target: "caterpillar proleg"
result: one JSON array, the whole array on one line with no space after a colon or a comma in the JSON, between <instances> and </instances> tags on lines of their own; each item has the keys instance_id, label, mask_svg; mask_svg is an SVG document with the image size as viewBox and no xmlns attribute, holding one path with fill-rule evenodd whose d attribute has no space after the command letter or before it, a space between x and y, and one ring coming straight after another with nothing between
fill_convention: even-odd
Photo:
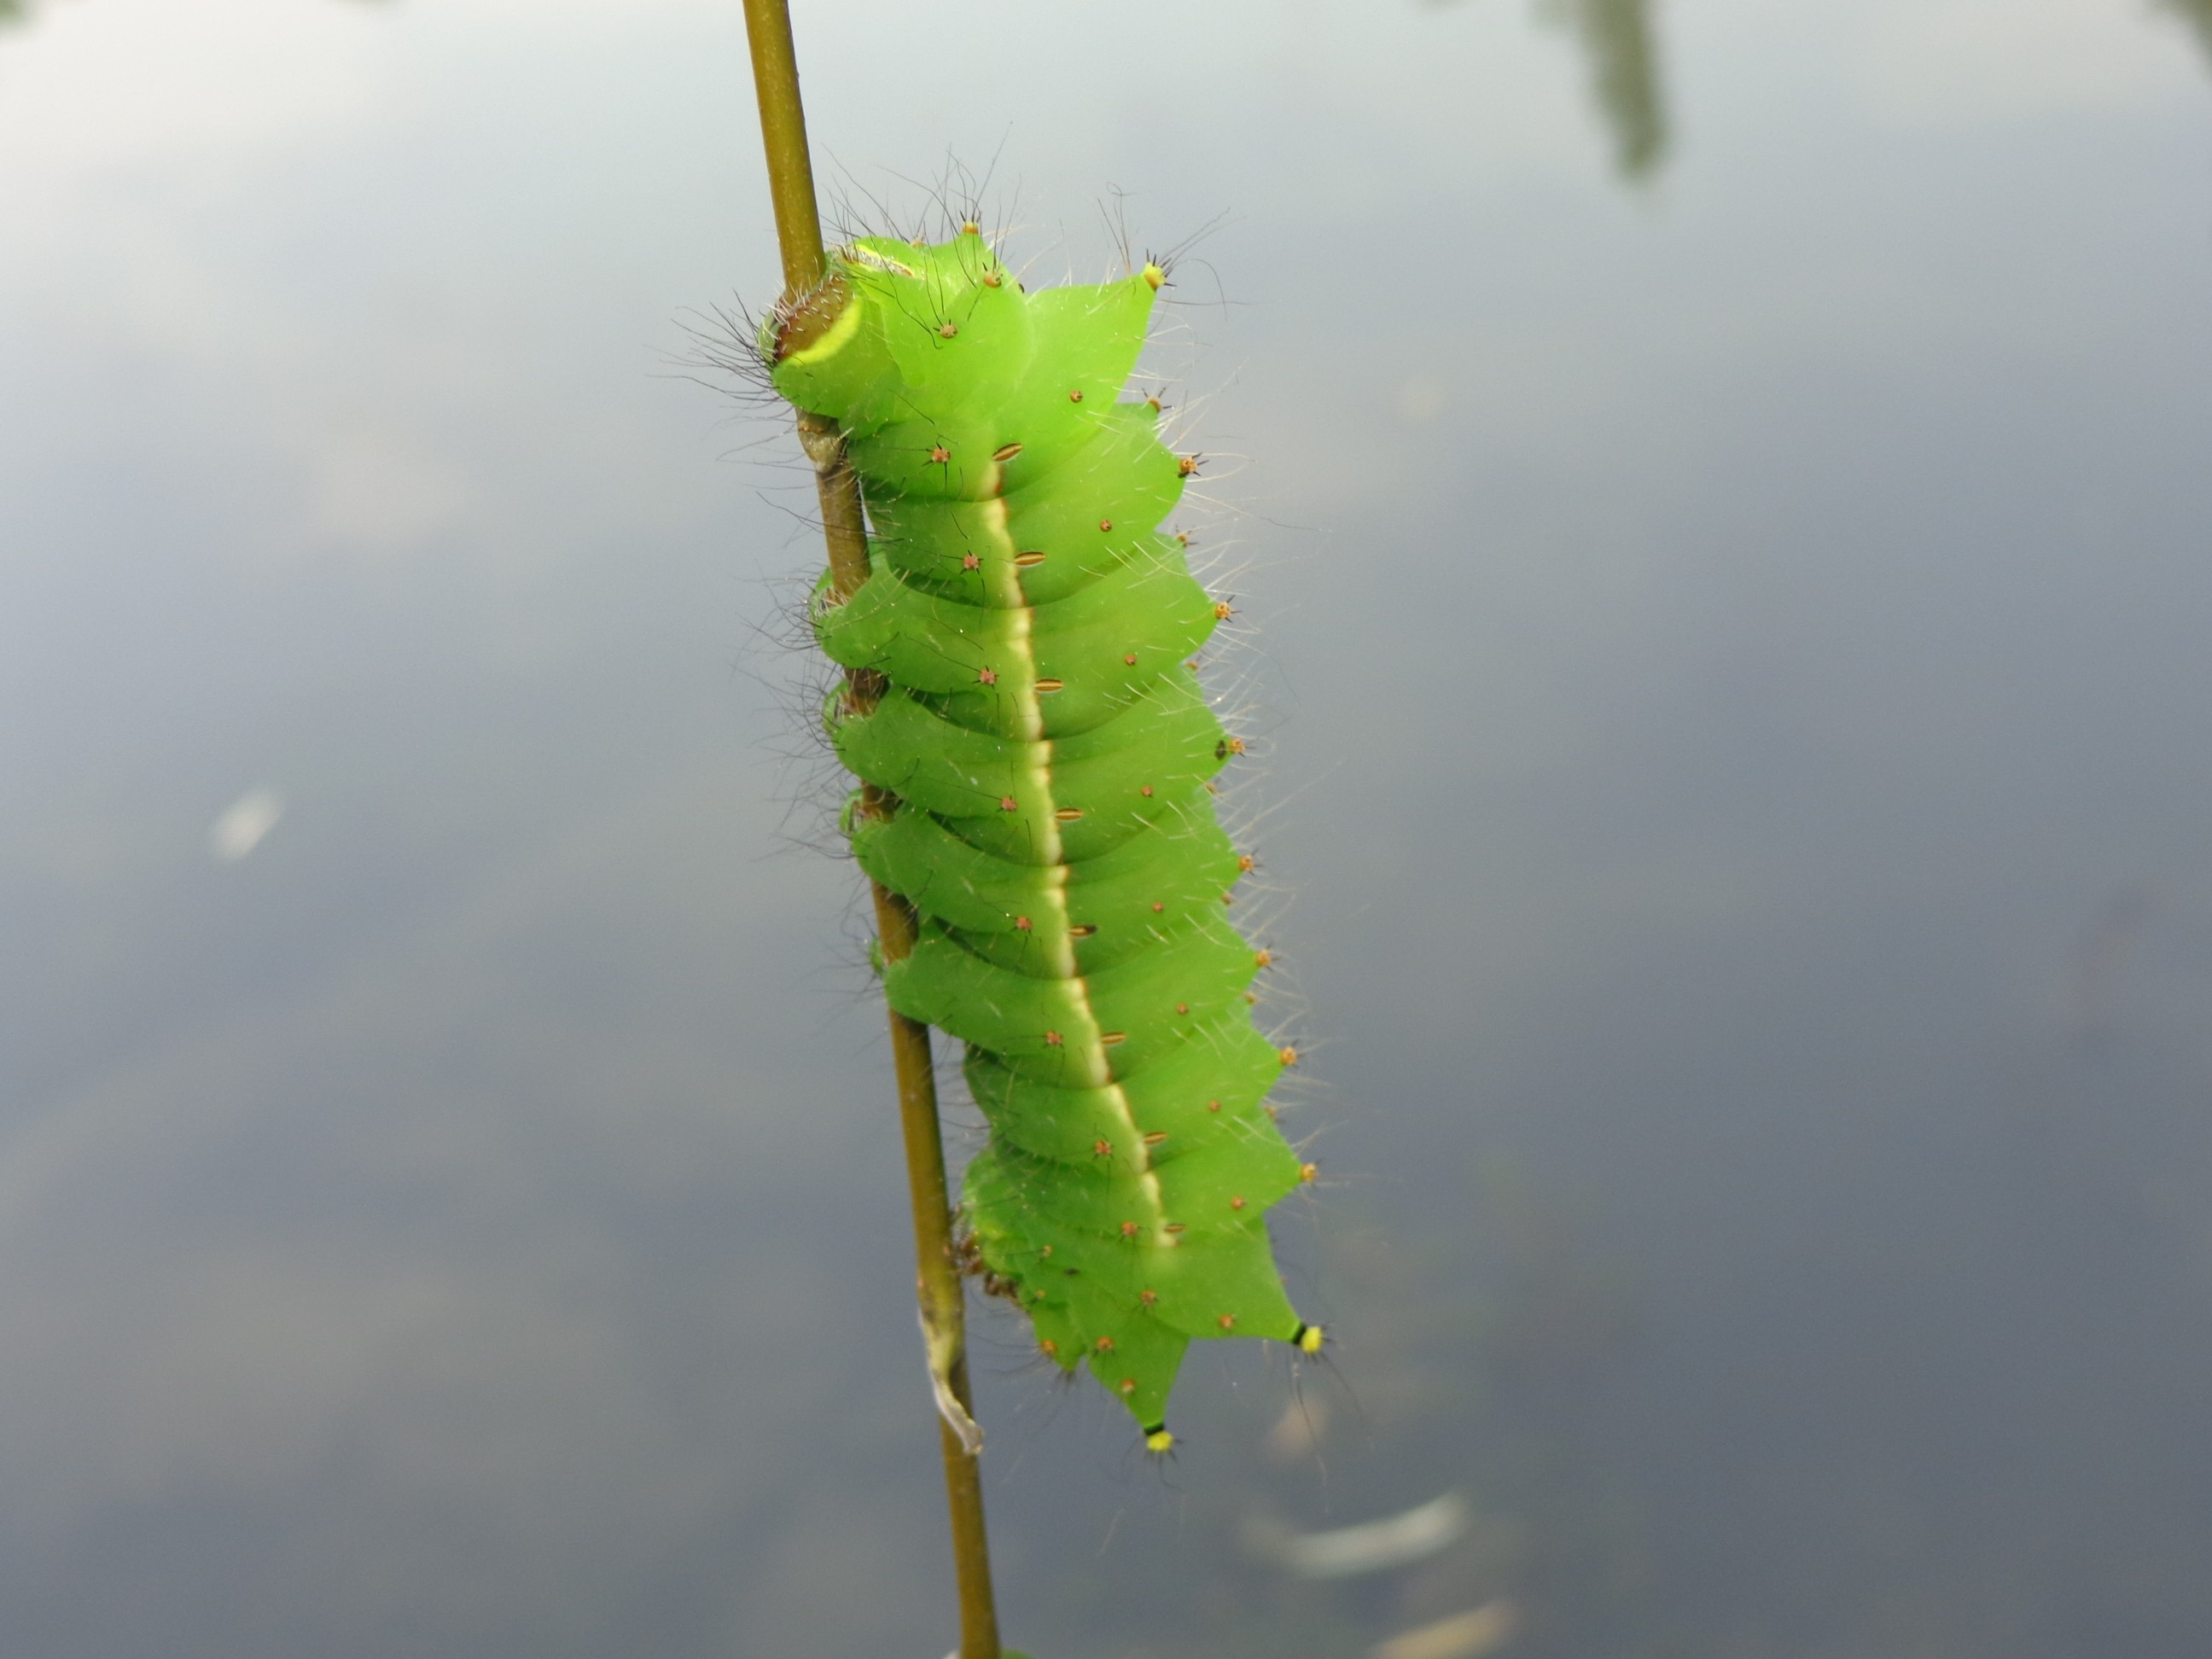
<instances>
[{"instance_id":1,"label":"caterpillar proleg","mask_svg":"<svg viewBox=\"0 0 2212 1659\"><path fill-rule=\"evenodd\" d=\"M1274 1264L1265 1212L1310 1175L1262 1103L1294 1054L1255 1028L1248 989L1267 961L1229 921L1224 904L1246 867L1213 810L1213 778L1236 751L1189 664L1226 611L1190 574L1181 541L1160 530L1194 466L1160 441L1157 403L1122 401L1164 273L1151 263L1121 281L1027 292L973 224L934 246L862 237L832 252L824 282L769 318L757 341L775 387L804 414L837 422L862 490L869 528L869 578L843 598L825 578L811 606L816 638L871 694L833 693L824 714L836 753L871 791L844 820L857 861L921 918L914 951L882 968L891 1006L963 1042L966 1078L992 1133L965 1175L963 1210L983 1264L1031 1318L1040 1348L1066 1370L1083 1363L1132 1412L1153 1450L1167 1450L1166 1401L1190 1340L1254 1335L1318 1351L1322 1335L1292 1309Z\"/></svg>"}]
</instances>

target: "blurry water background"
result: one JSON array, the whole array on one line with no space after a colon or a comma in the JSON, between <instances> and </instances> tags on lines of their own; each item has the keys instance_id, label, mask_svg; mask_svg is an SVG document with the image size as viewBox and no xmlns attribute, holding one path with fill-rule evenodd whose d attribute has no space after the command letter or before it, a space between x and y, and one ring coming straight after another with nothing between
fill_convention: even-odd
<instances>
[{"instance_id":1,"label":"blurry water background","mask_svg":"<svg viewBox=\"0 0 2212 1659\"><path fill-rule=\"evenodd\" d=\"M2212 1620L2212 9L2138 0L1124 1L1116 7L799 0L802 56L825 173L910 213L951 157L981 172L1040 280L1211 229L1184 263L1168 343L1219 507L1188 515L1234 569L1270 940L1293 966L1322 1190L1280 1212L1294 1290L1339 1339L1325 1369L1210 1344L1186 1370L1177 1462L1149 1466L1117 1407L1041 1373L1014 1322L986 1309L975 1335L1008 1632L1048 1659L1364 1654L1391 1634L1507 1599L1530 1659L2203 1659ZM884 1050L846 867L830 857L778 617L821 556L782 422L685 380L686 315L776 283L738 8L722 0L13 0L0 43L0 1652L28 1659L939 1655L953 1629ZM1422 1562L1329 1582L1285 1574L1279 1538L1387 1516L1454 1492L1472 1519ZM1472 1653L1490 1638L1463 1624L1395 1655Z\"/></svg>"}]
</instances>

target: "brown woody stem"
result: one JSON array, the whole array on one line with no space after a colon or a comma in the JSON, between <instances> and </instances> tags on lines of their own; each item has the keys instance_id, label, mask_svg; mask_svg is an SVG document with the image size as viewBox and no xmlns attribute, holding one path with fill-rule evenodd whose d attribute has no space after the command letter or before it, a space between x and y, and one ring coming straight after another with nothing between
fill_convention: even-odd
<instances>
[{"instance_id":1,"label":"brown woody stem","mask_svg":"<svg viewBox=\"0 0 2212 1659\"><path fill-rule=\"evenodd\" d=\"M940 1433L963 1632L958 1659L1000 1659L979 1471L964 1349L964 1294L952 1244L951 1209L928 1027L892 1011L889 1017L915 1228L918 1299L932 1375L939 1389ZM821 283L824 269L822 238L787 0L744 0L744 11L783 269L786 303L796 302ZM841 597L850 595L869 575L866 526L859 486L835 422L801 415L801 439L815 465L832 583ZM913 950L916 915L901 896L872 884L882 955L896 962ZM859 706L872 702L878 689L865 677L848 677L847 696ZM863 810L883 813L895 803L871 787L863 787ZM948 1399L968 1427L957 1430Z\"/></svg>"}]
</instances>

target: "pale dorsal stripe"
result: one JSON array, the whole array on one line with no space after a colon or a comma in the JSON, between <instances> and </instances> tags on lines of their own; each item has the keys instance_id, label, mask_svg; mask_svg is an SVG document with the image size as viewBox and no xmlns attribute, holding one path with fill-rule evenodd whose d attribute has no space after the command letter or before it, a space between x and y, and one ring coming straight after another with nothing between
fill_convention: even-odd
<instances>
[{"instance_id":1,"label":"pale dorsal stripe","mask_svg":"<svg viewBox=\"0 0 2212 1659\"><path fill-rule=\"evenodd\" d=\"M1062 1039L1072 1058L1079 1060L1087 1085L1102 1089L1120 1117L1139 1164L1139 1183L1145 1214L1132 1218L1155 1244L1172 1248L1178 1237L1168 1230L1160 1184L1125 1091L1114 1079L1086 982L1077 971L1066 896L1069 870L1061 856L1051 775L1052 744L1044 739L1031 628L1033 611L1022 591L1003 498L994 498L982 516L987 531L997 542L988 566L1006 587L994 587L993 594L1012 615L1007 645L1017 659L1009 665L1024 736L1031 745L1031 777L1044 803L1043 822L1053 879L1047 902L1050 915L1033 919L1047 948L1051 975L1064 981L1069 1026Z\"/></svg>"}]
</instances>

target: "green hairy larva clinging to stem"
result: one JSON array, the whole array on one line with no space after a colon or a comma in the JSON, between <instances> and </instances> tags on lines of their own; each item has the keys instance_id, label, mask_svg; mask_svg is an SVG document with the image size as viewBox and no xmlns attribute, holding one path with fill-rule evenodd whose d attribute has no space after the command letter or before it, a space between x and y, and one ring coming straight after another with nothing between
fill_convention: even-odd
<instances>
[{"instance_id":1,"label":"green hairy larva clinging to stem","mask_svg":"<svg viewBox=\"0 0 2212 1659\"><path fill-rule=\"evenodd\" d=\"M1213 777L1240 748L1213 714L1190 662L1226 612L1188 573L1182 540L1160 530L1192 467L1160 442L1157 403L1122 401L1164 275L1152 264L1119 282L1026 292L972 225L936 246L864 237L836 252L823 284L769 320L759 342L776 388L803 412L841 426L870 520L869 579L843 595L826 577L811 610L823 649L855 676L825 711L837 755L869 787L844 819L858 862L920 916L915 948L882 968L892 1007L965 1043L965 1075L992 1134L966 1174L963 1208L981 1261L1032 1319L1041 1348L1066 1370L1084 1361L1163 1451L1166 1400L1190 1339L1232 1335L1275 1338L1316 1352L1322 1335L1292 1309L1274 1265L1264 1212L1310 1176L1262 1103L1294 1054L1255 1029L1249 988L1267 961L1230 922L1223 907L1247 867L1214 816Z\"/></svg>"}]
</instances>

